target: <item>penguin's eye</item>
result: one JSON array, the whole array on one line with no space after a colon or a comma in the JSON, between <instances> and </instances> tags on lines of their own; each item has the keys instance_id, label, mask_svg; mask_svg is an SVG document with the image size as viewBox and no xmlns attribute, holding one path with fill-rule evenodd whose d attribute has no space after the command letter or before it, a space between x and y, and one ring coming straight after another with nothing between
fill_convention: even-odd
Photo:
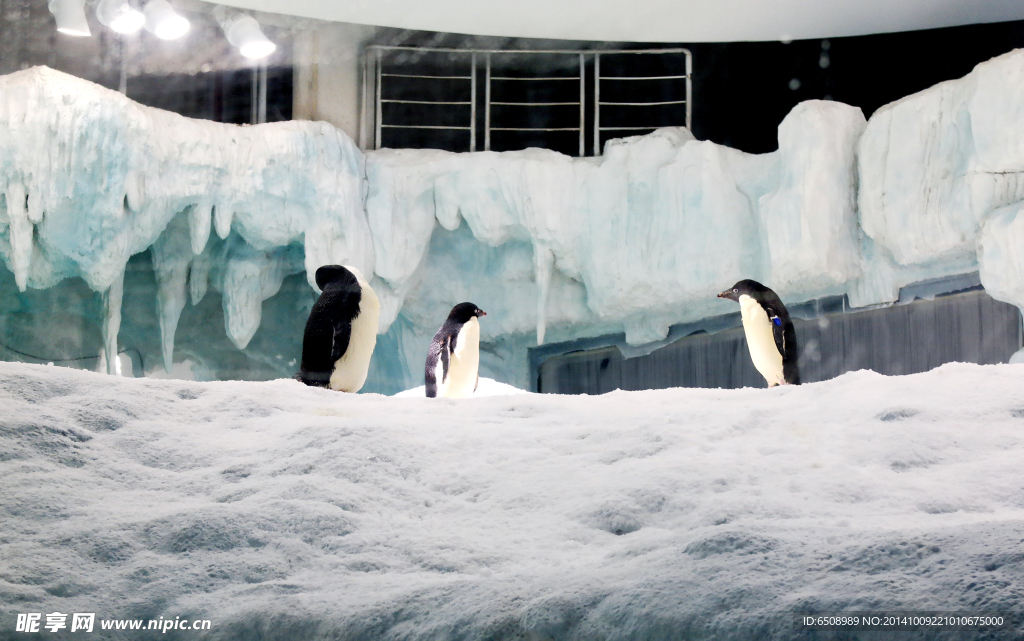
<instances>
[{"instance_id":1,"label":"penguin's eye","mask_svg":"<svg viewBox=\"0 0 1024 641\"><path fill-rule=\"evenodd\" d=\"M738 288L734 288L733 292L736 293L738 293Z\"/></svg>"}]
</instances>

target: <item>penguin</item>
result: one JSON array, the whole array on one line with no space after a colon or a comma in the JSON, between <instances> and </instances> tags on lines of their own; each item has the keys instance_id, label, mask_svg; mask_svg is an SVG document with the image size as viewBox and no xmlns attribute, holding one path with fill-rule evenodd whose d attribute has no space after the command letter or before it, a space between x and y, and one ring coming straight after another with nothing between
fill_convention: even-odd
<instances>
[{"instance_id":1,"label":"penguin","mask_svg":"<svg viewBox=\"0 0 1024 641\"><path fill-rule=\"evenodd\" d=\"M315 281L322 292L311 311L304 331L301 366L296 378L307 385L325 387L335 390L354 393L361 389L366 379L371 356L376 343L380 306L378 298L357 268L348 266L326 265L316 270Z\"/></svg>"},{"instance_id":2,"label":"penguin","mask_svg":"<svg viewBox=\"0 0 1024 641\"><path fill-rule=\"evenodd\" d=\"M425 389L427 398L440 397L460 398L470 396L477 388L479 377L478 371L479 359L479 338L480 332L478 318L487 314L472 303L464 302L453 307L447 319L435 335L428 352L425 368Z\"/></svg>"},{"instance_id":3,"label":"penguin","mask_svg":"<svg viewBox=\"0 0 1024 641\"><path fill-rule=\"evenodd\" d=\"M724 298L738 302L741 307L742 322L749 352L755 368L766 380L769 387L781 384L800 384L798 365L798 351L795 331L786 308L774 291L755 281L747 279L738 282L730 289L718 294L718 298Z\"/></svg>"}]
</instances>

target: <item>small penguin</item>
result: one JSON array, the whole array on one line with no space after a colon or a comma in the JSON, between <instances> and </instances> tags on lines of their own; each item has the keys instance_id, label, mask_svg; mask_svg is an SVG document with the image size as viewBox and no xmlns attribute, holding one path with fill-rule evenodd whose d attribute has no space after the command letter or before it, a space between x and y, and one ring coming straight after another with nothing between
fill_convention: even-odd
<instances>
[{"instance_id":1,"label":"small penguin","mask_svg":"<svg viewBox=\"0 0 1024 641\"><path fill-rule=\"evenodd\" d=\"M470 396L476 389L478 384L479 346L480 331L478 318L487 314L472 303L464 302L453 307L447 319L435 335L428 352L425 368L425 388L427 397L443 397L460 398Z\"/></svg>"},{"instance_id":2,"label":"small penguin","mask_svg":"<svg viewBox=\"0 0 1024 641\"><path fill-rule=\"evenodd\" d=\"M322 292L311 310L304 332L301 364L297 379L310 386L328 387L335 390L355 393L360 390L366 379L371 356L375 347L380 309L379 300L358 269L349 266L327 265L319 268L315 275L316 283Z\"/></svg>"},{"instance_id":3,"label":"small penguin","mask_svg":"<svg viewBox=\"0 0 1024 641\"><path fill-rule=\"evenodd\" d=\"M718 294L718 298L725 298L738 302L741 307L742 322L750 356L756 369L766 380L769 387L781 384L800 384L798 365L798 352L795 331L787 310L774 291L755 281L747 279L739 281L730 289Z\"/></svg>"}]
</instances>

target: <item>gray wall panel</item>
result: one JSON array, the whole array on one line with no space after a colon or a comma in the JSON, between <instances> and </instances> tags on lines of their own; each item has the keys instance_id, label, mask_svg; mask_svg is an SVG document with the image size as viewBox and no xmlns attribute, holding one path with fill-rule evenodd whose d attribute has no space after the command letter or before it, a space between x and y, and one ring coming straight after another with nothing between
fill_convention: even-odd
<instances>
[{"instance_id":1,"label":"gray wall panel","mask_svg":"<svg viewBox=\"0 0 1024 641\"><path fill-rule=\"evenodd\" d=\"M813 320L793 319L801 351L800 367L803 383L825 380L853 370L870 369L889 376L927 371L944 363L956 361L984 364L1004 363L1021 345L1021 313L1016 307L995 300L982 291L973 291L879 309L825 315ZM541 392L573 394L599 394L618 389L632 390L682 387L738 388L767 386L751 363L741 327L710 334L693 334L643 356L626 360L615 346L573 352L548 358L540 365L538 387Z\"/></svg>"}]
</instances>

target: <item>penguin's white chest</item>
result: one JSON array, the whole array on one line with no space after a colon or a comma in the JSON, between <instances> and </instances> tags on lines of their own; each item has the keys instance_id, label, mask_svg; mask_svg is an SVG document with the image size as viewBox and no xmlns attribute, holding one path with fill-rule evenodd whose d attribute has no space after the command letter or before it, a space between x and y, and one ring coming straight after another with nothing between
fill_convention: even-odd
<instances>
[{"instance_id":1,"label":"penguin's white chest","mask_svg":"<svg viewBox=\"0 0 1024 641\"><path fill-rule=\"evenodd\" d=\"M473 317L461 327L456 340L455 348L449 359L449 369L447 379L442 383L442 377L437 375L439 397L459 398L471 396L476 388L478 380L479 352L479 343L480 329L478 319Z\"/></svg>"},{"instance_id":2,"label":"penguin's white chest","mask_svg":"<svg viewBox=\"0 0 1024 641\"><path fill-rule=\"evenodd\" d=\"M348 347L344 353L336 362L330 380L330 389L354 393L359 391L365 382L371 357L375 347L380 310L380 304L374 290L360 277L361 294L358 315L353 319Z\"/></svg>"},{"instance_id":3,"label":"penguin's white chest","mask_svg":"<svg viewBox=\"0 0 1024 641\"><path fill-rule=\"evenodd\" d=\"M782 355L779 351L775 342L772 323L765 311L757 301L748 295L741 295L739 299L742 321L749 352L754 365L758 371L766 380L769 387L785 383Z\"/></svg>"}]
</instances>

